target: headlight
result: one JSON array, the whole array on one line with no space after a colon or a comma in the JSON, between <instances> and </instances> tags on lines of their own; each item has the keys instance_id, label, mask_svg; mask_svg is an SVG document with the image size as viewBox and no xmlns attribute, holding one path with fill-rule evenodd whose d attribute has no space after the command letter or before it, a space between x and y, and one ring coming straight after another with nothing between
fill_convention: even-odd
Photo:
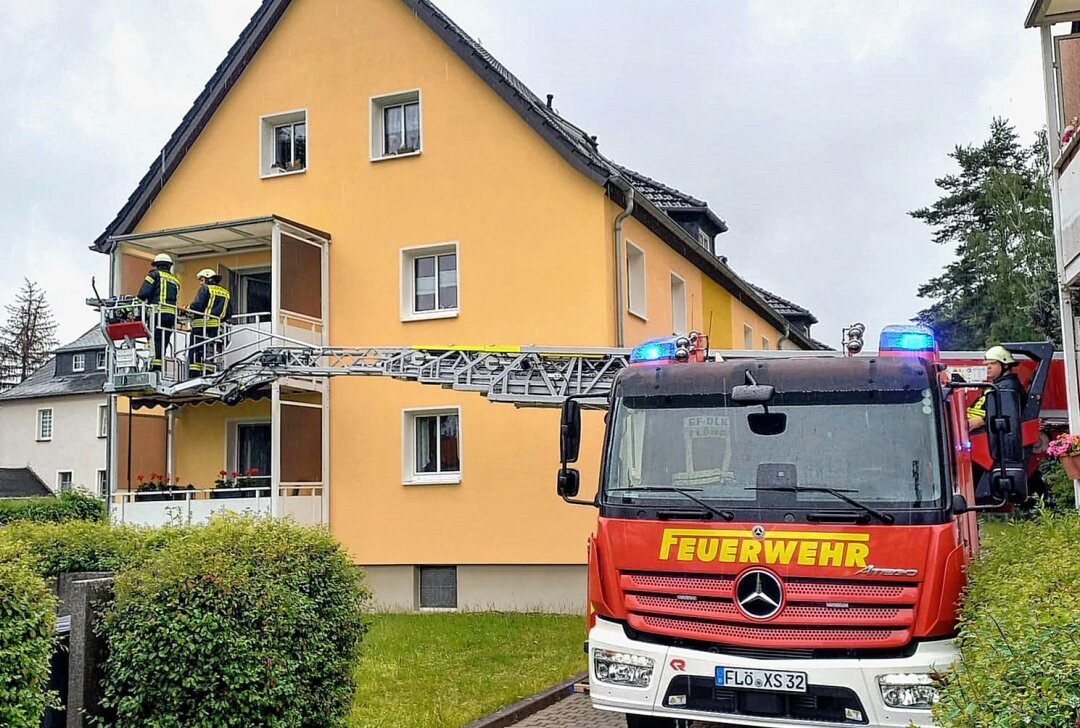
<instances>
[{"instance_id":1,"label":"headlight","mask_svg":"<svg viewBox=\"0 0 1080 728\"><path fill-rule=\"evenodd\" d=\"M938 699L938 691L933 678L928 674L913 673L909 674L890 674L878 676L878 682L882 700L888 707L895 708L918 709L929 709Z\"/></svg>"},{"instance_id":2,"label":"headlight","mask_svg":"<svg viewBox=\"0 0 1080 728\"><path fill-rule=\"evenodd\" d=\"M654 665L654 659L645 656L596 648L592 652L594 667L594 673L597 681L617 685L636 687L647 687L650 681Z\"/></svg>"}]
</instances>

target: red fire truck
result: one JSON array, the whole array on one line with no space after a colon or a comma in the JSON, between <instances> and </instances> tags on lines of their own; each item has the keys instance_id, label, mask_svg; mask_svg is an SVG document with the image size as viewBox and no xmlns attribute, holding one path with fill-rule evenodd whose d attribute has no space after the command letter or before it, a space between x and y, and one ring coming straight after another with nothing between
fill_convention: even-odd
<instances>
[{"instance_id":1,"label":"red fire truck","mask_svg":"<svg viewBox=\"0 0 1080 728\"><path fill-rule=\"evenodd\" d=\"M656 340L637 347L610 392L600 485L595 500L578 500L579 474L572 468L580 443L581 402L571 398L563 405L558 493L567 501L599 508L588 570L590 692L595 707L625 713L629 728L675 727L698 721L746 726L841 725L893 726L929 725L937 675L952 664L964 568L978 551L977 510L1000 510L1027 499L1027 476L1039 438L1039 415L1054 353L1049 344L1006 345L1024 364L1027 399L972 376L981 359L941 356L928 328L885 327L877 354L851 357L778 356L712 361L704 336ZM966 410L971 395L988 393L987 432L968 432Z\"/></svg>"}]
</instances>

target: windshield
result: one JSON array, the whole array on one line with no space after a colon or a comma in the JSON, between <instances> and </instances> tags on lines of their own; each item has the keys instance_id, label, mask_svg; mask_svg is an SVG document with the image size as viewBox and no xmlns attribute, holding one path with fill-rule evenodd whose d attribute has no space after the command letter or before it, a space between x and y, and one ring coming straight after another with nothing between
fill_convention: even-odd
<instances>
[{"instance_id":1,"label":"windshield","mask_svg":"<svg viewBox=\"0 0 1080 728\"><path fill-rule=\"evenodd\" d=\"M850 505L825 492L790 492L796 487L834 488L855 499L887 510L938 507L942 501L939 448L931 390L906 392L849 392L777 394L769 404L769 412L787 417L779 434L754 434L748 416L764 412L761 406L730 405L725 395L628 397L618 401L604 480L606 502L616 504L678 500L685 505L685 498L655 489L676 488L693 491L695 496L714 505L731 508L850 509Z\"/></svg>"}]
</instances>

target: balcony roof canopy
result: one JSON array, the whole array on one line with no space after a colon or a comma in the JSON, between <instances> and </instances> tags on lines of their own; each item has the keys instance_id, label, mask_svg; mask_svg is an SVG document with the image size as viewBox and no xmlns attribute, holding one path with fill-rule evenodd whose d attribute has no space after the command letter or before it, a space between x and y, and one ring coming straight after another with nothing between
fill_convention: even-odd
<instances>
[{"instance_id":1,"label":"balcony roof canopy","mask_svg":"<svg viewBox=\"0 0 1080 728\"><path fill-rule=\"evenodd\" d=\"M1047 26L1062 22L1067 22L1080 20L1080 0L1033 0L1032 6L1028 14L1025 24L1026 28Z\"/></svg>"},{"instance_id":2,"label":"balcony roof canopy","mask_svg":"<svg viewBox=\"0 0 1080 728\"><path fill-rule=\"evenodd\" d=\"M274 226L283 227L289 234L319 245L329 242L330 235L310 227L272 215L264 217L213 223L109 237L110 248L114 249L119 243L140 249L150 254L168 253L178 259L216 254L229 254L270 248Z\"/></svg>"}]
</instances>

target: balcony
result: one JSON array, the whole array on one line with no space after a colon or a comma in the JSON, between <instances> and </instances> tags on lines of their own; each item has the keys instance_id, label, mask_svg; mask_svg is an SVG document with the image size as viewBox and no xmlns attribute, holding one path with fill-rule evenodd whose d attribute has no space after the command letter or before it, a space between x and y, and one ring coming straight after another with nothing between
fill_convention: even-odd
<instances>
[{"instance_id":1,"label":"balcony","mask_svg":"<svg viewBox=\"0 0 1080 728\"><path fill-rule=\"evenodd\" d=\"M112 240L110 298L93 302L101 310L103 327L111 343L106 359L106 391L110 393L110 517L115 521L144 525L205 522L215 512L233 511L292 518L304 524L326 523L328 479L328 385L319 377L258 378L239 389L221 389L215 385L215 375L242 362L255 360L266 347L327 345L327 280L329 235L274 216L120 236ZM200 317L185 309L200 287L196 274L205 267L216 271L232 294L233 316L217 332L200 342L193 339L191 320ZM157 307L133 298L156 254L170 254L181 287L175 324L162 327ZM250 470L264 473L241 488L212 486L222 473ZM147 490L141 478L151 473L167 473L184 484L182 490ZM162 353L155 351L155 342L168 341ZM161 367L151 367L154 358L162 361Z\"/></svg>"},{"instance_id":2,"label":"balcony","mask_svg":"<svg viewBox=\"0 0 1080 728\"><path fill-rule=\"evenodd\" d=\"M322 511L322 485L287 484L279 487L276 503L269 486L260 486L253 488L225 488L185 490L121 492L110 495L110 511L114 521L132 525L156 527L170 525L197 525L207 522L213 514L231 513L289 518L302 525L318 525L324 522Z\"/></svg>"}]
</instances>

